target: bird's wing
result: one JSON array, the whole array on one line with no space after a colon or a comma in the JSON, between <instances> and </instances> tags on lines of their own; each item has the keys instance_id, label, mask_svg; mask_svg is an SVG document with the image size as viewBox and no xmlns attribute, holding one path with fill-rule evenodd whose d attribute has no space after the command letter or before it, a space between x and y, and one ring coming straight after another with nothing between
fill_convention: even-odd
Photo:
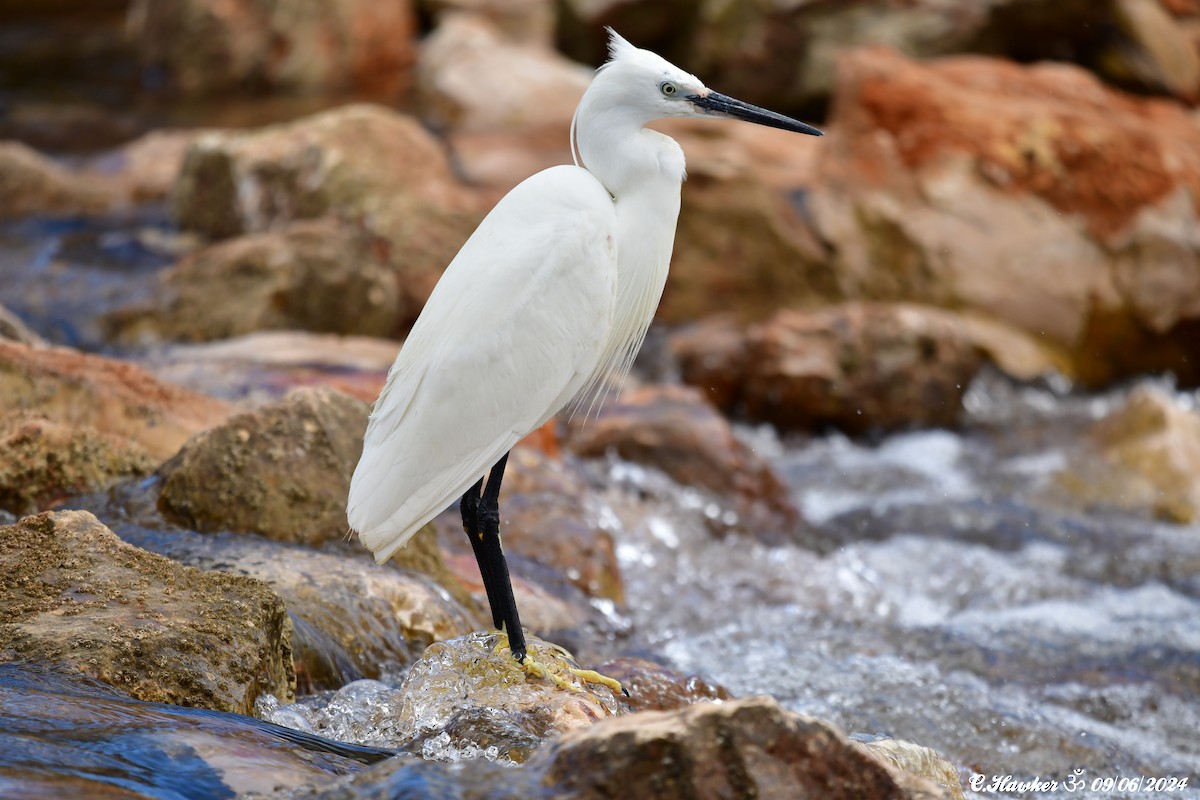
<instances>
[{"instance_id":1,"label":"bird's wing","mask_svg":"<svg viewBox=\"0 0 1200 800\"><path fill-rule=\"evenodd\" d=\"M460 496L523 436L543 424L579 390L598 362L612 317L616 286L616 219L610 196L590 173L577 167L557 167L535 175L510 192L488 215L445 271L401 350L372 413L360 461L352 480L348 504L348 522L381 563L429 520Z\"/></svg>"}]
</instances>

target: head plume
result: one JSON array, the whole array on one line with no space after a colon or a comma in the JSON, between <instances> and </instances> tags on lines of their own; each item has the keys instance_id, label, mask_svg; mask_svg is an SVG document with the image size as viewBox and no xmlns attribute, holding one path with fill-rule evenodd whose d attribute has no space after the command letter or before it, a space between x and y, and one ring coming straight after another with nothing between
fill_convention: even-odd
<instances>
[{"instance_id":1,"label":"head plume","mask_svg":"<svg viewBox=\"0 0 1200 800\"><path fill-rule=\"evenodd\" d=\"M635 53L638 49L614 30L611 26L606 26L605 30L609 33L608 52L610 62L620 60Z\"/></svg>"}]
</instances>

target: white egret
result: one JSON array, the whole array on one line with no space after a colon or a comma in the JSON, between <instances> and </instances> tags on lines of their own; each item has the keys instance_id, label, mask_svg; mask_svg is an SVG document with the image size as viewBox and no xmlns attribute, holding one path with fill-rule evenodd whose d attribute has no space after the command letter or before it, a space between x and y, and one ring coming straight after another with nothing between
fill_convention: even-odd
<instances>
[{"instance_id":1,"label":"white egret","mask_svg":"<svg viewBox=\"0 0 1200 800\"><path fill-rule=\"evenodd\" d=\"M577 165L552 167L523 181L495 206L448 266L403 345L372 412L349 495L347 520L379 562L385 561L431 519L459 497L463 523L479 565L495 626L506 634L515 659L526 664L525 644L499 534L498 495L509 449L572 402L589 406L605 382L621 382L641 345L664 288L675 235L685 163L681 147L668 136L643 128L649 121L671 117L727 117L810 135L821 135L817 128L720 94L652 52L636 48L610 29L609 61L599 69L580 102L570 129Z\"/></svg>"}]
</instances>

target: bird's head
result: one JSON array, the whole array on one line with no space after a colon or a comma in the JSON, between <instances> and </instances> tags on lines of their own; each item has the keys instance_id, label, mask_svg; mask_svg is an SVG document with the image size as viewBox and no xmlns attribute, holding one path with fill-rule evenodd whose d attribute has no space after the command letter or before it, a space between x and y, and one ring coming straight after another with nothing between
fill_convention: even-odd
<instances>
[{"instance_id":1,"label":"bird's head","mask_svg":"<svg viewBox=\"0 0 1200 800\"><path fill-rule=\"evenodd\" d=\"M788 117L735 99L709 89L695 76L677 67L653 52L635 47L609 27L609 61L603 66L593 87L605 95L606 105L619 106L626 112L638 116L642 122L671 117L682 118L726 117L810 135L822 135L820 130Z\"/></svg>"}]
</instances>

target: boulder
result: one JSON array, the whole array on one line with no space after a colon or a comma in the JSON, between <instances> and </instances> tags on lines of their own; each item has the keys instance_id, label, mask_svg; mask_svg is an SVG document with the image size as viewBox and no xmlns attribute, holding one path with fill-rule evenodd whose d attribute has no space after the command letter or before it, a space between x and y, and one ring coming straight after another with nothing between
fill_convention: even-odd
<instances>
[{"instance_id":1,"label":"boulder","mask_svg":"<svg viewBox=\"0 0 1200 800\"><path fill-rule=\"evenodd\" d=\"M0 340L0 409L31 411L53 422L73 428L88 428L141 450L154 459L169 459L191 435L223 421L231 413L227 403L159 380L133 364L57 347L36 347Z\"/></svg>"},{"instance_id":2,"label":"boulder","mask_svg":"<svg viewBox=\"0 0 1200 800\"><path fill-rule=\"evenodd\" d=\"M194 95L265 90L301 93L355 90L394 95L407 85L409 69L415 57L416 20L412 4L406 0L345 0L333 4L306 0L236 0L214 4L196 0L163 3L152 0L136 0L130 4L127 27L144 67L161 69L175 89Z\"/></svg>"},{"instance_id":3,"label":"boulder","mask_svg":"<svg viewBox=\"0 0 1200 800\"><path fill-rule=\"evenodd\" d=\"M110 684L138 699L248 714L258 696L265 693L289 700L295 687L291 648L291 624L282 600L260 581L218 572L203 572L126 544L87 511L46 512L0 529L0 567L7 578L0 587L0 661L60 662L88 676Z\"/></svg>"},{"instance_id":4,"label":"boulder","mask_svg":"<svg viewBox=\"0 0 1200 800\"><path fill-rule=\"evenodd\" d=\"M1200 190L1200 125L1184 108L1162 101L1131 98L1108 89L1077 68L1056 63L1025 67L992 59L963 56L920 65L882 48L849 52L840 61L838 89L830 126L839 131L824 150L808 203L842 295L853 298L912 301L966 310L1021 328L1069 357L1071 374L1092 385L1134 372L1171 369L1189 384L1200 380L1191 346L1200 310L1200 242L1194 198Z\"/></svg>"},{"instance_id":5,"label":"boulder","mask_svg":"<svg viewBox=\"0 0 1200 800\"><path fill-rule=\"evenodd\" d=\"M0 507L19 515L35 513L70 497L105 489L119 481L147 475L157 463L135 444L103 435L88 427L75 427L50 420L30 412L17 412L0 417Z\"/></svg>"},{"instance_id":6,"label":"boulder","mask_svg":"<svg viewBox=\"0 0 1200 800\"><path fill-rule=\"evenodd\" d=\"M414 319L420 307L406 307L397 274L383 256L386 246L365 231L332 218L292 222L275 229L220 242L190 254L161 274L153 297L142 306L122 309L107 316L105 326L124 341L157 338L180 341L205 341L239 336L257 331L298 329L316 332L374 336L400 335L399 321Z\"/></svg>"},{"instance_id":7,"label":"boulder","mask_svg":"<svg viewBox=\"0 0 1200 800\"><path fill-rule=\"evenodd\" d=\"M565 650L532 636L527 639L529 658L541 664L564 684L560 688L552 678L528 676L494 634L477 633L431 645L409 672L398 691L394 738L405 749L438 760L451 760L454 754L490 752L492 758L521 764L548 740L574 729L586 728L601 719L629 713L608 687L585 682L568 670L580 667Z\"/></svg>"},{"instance_id":8,"label":"boulder","mask_svg":"<svg viewBox=\"0 0 1200 800\"><path fill-rule=\"evenodd\" d=\"M788 800L882 797L930 800L955 797L952 791L872 757L831 726L816 719L789 713L769 698L753 698L722 703L699 703L674 712L649 711L602 722L593 726L570 731L540 751L525 768L542 774L542 784L557 798L585 798L638 797L711 799L734 797Z\"/></svg>"},{"instance_id":9,"label":"boulder","mask_svg":"<svg viewBox=\"0 0 1200 800\"><path fill-rule=\"evenodd\" d=\"M682 485L694 487L730 501L739 520L731 526L771 539L787 538L798 521L798 513L789 499L788 490L766 461L736 437L729 422L693 387L652 385L624 393L615 401L605 405L594 420L576 420L566 445L579 456L596 457L612 453L624 459L657 468Z\"/></svg>"},{"instance_id":10,"label":"boulder","mask_svg":"<svg viewBox=\"0 0 1200 800\"><path fill-rule=\"evenodd\" d=\"M1166 392L1148 385L1141 385L1133 391L1124 404L1096 422L1088 433L1086 442L1090 447L1072 457L1071 469L1058 474L1058 483L1087 504L1119 508L1182 524L1193 524L1200 516L1200 417L1194 408L1186 407ZM1097 450L1102 458L1098 462L1095 458Z\"/></svg>"},{"instance_id":11,"label":"boulder","mask_svg":"<svg viewBox=\"0 0 1200 800\"><path fill-rule=\"evenodd\" d=\"M236 416L188 441L175 457L160 468L161 484L158 506L166 517L191 529L203 531L226 530L257 533L276 540L314 545L347 536L345 505L351 477L359 457L369 412L368 404L329 388L298 389L279 401Z\"/></svg>"},{"instance_id":12,"label":"boulder","mask_svg":"<svg viewBox=\"0 0 1200 800\"><path fill-rule=\"evenodd\" d=\"M345 240L358 248L339 255L342 262L351 264L361 253L361 240L395 271L408 318L396 321L400 328L410 324L442 272L484 214L479 199L456 179L442 145L412 118L374 105L351 105L283 124L248 132L213 133L199 137L189 149L172 196L173 211L183 227L218 238L268 230L294 220L333 216L359 229L360 240L348 234Z\"/></svg>"},{"instance_id":13,"label":"boulder","mask_svg":"<svg viewBox=\"0 0 1200 800\"><path fill-rule=\"evenodd\" d=\"M983 362L982 353L959 318L953 313L923 306L852 303L809 312L784 311L739 335L728 320L715 321L711 347L703 328L676 338L673 347L680 360L683 381L703 389L717 406L752 420L769 422L783 429L813 430L830 425L853 433L921 426L956 426L964 393Z\"/></svg>"},{"instance_id":14,"label":"boulder","mask_svg":"<svg viewBox=\"0 0 1200 800\"><path fill-rule=\"evenodd\" d=\"M566 135L574 112L591 79L592 70L561 57L548 42L527 41L519 42L508 39L482 15L454 14L445 19L424 42L418 70L418 94L424 116L438 127L470 132L526 130L550 127Z\"/></svg>"},{"instance_id":15,"label":"boulder","mask_svg":"<svg viewBox=\"0 0 1200 800\"><path fill-rule=\"evenodd\" d=\"M487 21L507 40L519 43L534 44L549 48L554 46L557 15L554 0L423 0L421 5L432 13L435 19L435 33L455 16L463 14L475 15Z\"/></svg>"},{"instance_id":16,"label":"boulder","mask_svg":"<svg viewBox=\"0 0 1200 800\"><path fill-rule=\"evenodd\" d=\"M59 165L47 157L18 142L0 141L0 219L32 214L55 215L71 215L103 212L119 203L119 196L109 185L93 176L76 173Z\"/></svg>"}]
</instances>

